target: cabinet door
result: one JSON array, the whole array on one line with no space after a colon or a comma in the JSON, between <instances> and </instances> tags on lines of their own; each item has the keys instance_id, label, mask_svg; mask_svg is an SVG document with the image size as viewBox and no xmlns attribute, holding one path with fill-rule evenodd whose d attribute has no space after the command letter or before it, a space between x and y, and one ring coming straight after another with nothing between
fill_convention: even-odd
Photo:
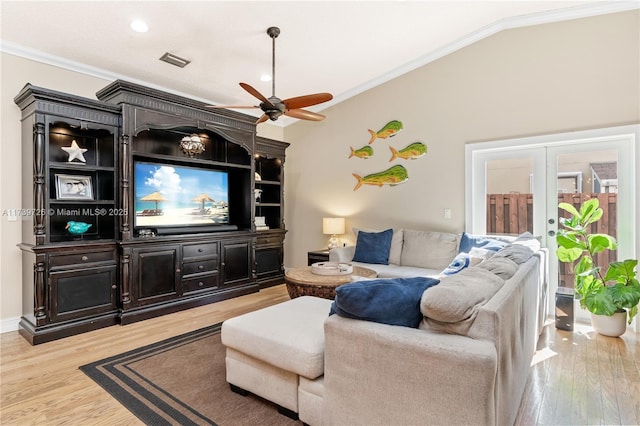
<instances>
[{"instance_id":1,"label":"cabinet door","mask_svg":"<svg viewBox=\"0 0 640 426\"><path fill-rule=\"evenodd\" d=\"M251 277L251 245L249 241L243 241L241 242L225 242L222 249L223 257L222 267L223 271L223 281L225 286L245 283L250 281Z\"/></svg>"},{"instance_id":2,"label":"cabinet door","mask_svg":"<svg viewBox=\"0 0 640 426\"><path fill-rule=\"evenodd\" d=\"M256 274L258 280L268 277L281 274L282 270L282 246L274 246L276 247L261 248L257 248L255 253L256 259Z\"/></svg>"},{"instance_id":3,"label":"cabinet door","mask_svg":"<svg viewBox=\"0 0 640 426\"><path fill-rule=\"evenodd\" d=\"M177 285L179 281L179 272L178 261L179 246L150 247L142 249L135 249L133 252L133 279L131 291L133 306L139 306L156 303L174 298L178 296Z\"/></svg>"},{"instance_id":4,"label":"cabinet door","mask_svg":"<svg viewBox=\"0 0 640 426\"><path fill-rule=\"evenodd\" d=\"M50 316L52 322L56 322L105 313L116 310L117 291L116 276L116 265L93 268L70 270L51 273L49 277L50 291Z\"/></svg>"}]
</instances>

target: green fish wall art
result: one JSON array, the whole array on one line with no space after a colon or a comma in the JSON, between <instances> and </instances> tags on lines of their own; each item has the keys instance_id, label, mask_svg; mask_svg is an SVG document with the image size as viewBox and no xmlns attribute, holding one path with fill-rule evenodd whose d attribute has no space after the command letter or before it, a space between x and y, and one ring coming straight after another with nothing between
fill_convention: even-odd
<instances>
[{"instance_id":1,"label":"green fish wall art","mask_svg":"<svg viewBox=\"0 0 640 426\"><path fill-rule=\"evenodd\" d=\"M387 185L394 186L405 182L409 179L407 169L401 165L395 165L384 171L367 175L363 177L357 174L353 173L353 176L357 179L357 183L353 190L355 191L363 185L372 185L380 187Z\"/></svg>"},{"instance_id":2,"label":"green fish wall art","mask_svg":"<svg viewBox=\"0 0 640 426\"><path fill-rule=\"evenodd\" d=\"M401 121L397 120L393 120L388 122L385 126L376 132L370 129L367 130L371 134L371 138L368 143L371 144L378 138L383 139L394 136L403 129L403 125Z\"/></svg>"},{"instance_id":3,"label":"green fish wall art","mask_svg":"<svg viewBox=\"0 0 640 426\"><path fill-rule=\"evenodd\" d=\"M420 142L415 142L398 151L394 148L390 146L389 148L391 151L392 155L389 161L390 162L394 161L397 158L414 160L424 155L427 151L427 147L424 143Z\"/></svg>"},{"instance_id":4,"label":"green fish wall art","mask_svg":"<svg viewBox=\"0 0 640 426\"><path fill-rule=\"evenodd\" d=\"M365 145L365 146L361 148L356 150L355 151L353 147L350 147L351 152L348 158L356 157L359 158L363 159L367 159L372 156L373 156L374 152L373 148L367 145Z\"/></svg>"}]
</instances>

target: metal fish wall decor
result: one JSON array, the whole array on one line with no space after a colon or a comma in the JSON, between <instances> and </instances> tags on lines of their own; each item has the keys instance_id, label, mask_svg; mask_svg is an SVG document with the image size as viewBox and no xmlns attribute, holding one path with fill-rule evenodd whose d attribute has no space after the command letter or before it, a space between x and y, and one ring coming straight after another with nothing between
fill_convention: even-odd
<instances>
[{"instance_id":1,"label":"metal fish wall decor","mask_svg":"<svg viewBox=\"0 0 640 426\"><path fill-rule=\"evenodd\" d=\"M406 182L409 178L408 170L403 165L395 165L387 169L379 172L367 174L363 176L357 173L351 173L357 179L357 183L353 190L355 191L364 185L369 185L381 187L384 185L394 186ZM358 149L350 148L349 160L354 157L362 159L371 159L374 155L374 150L370 145L374 143L377 139L386 139L396 136L404 127L402 121L398 120L391 120L377 131L369 129L370 139L368 144ZM427 145L421 141L416 141L401 149L397 149L389 145L391 153L390 163L396 160L414 160L424 156L427 152Z\"/></svg>"}]
</instances>

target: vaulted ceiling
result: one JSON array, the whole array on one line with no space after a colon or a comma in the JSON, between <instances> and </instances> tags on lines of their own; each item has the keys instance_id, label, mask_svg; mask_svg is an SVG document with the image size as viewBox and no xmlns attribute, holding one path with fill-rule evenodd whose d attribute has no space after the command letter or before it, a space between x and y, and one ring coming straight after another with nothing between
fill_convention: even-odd
<instances>
[{"instance_id":1,"label":"vaulted ceiling","mask_svg":"<svg viewBox=\"0 0 640 426\"><path fill-rule=\"evenodd\" d=\"M166 90L215 104L230 105L253 105L259 102L240 87L238 82L247 82L268 97L271 93L271 82L261 82L261 74L271 74L271 40L265 30L271 26L279 26L282 32L276 40L276 96L286 98L320 92L332 92L335 100L309 109L319 111L499 31L511 28L638 8L638 2L550 1L286 1L3 1L0 5L0 23L3 51L109 79L122 79ZM191 61L186 67L180 68L158 60L166 52ZM134 32L129 26L134 19L145 20L149 29L144 33ZM258 110L242 110L257 116L262 113Z\"/></svg>"}]
</instances>

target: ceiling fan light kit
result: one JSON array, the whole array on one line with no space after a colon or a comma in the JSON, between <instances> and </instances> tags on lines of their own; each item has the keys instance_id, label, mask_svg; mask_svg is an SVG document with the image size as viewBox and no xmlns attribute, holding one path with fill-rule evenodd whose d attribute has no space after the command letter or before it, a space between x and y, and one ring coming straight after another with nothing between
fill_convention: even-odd
<instances>
[{"instance_id":1,"label":"ceiling fan light kit","mask_svg":"<svg viewBox=\"0 0 640 426\"><path fill-rule=\"evenodd\" d=\"M272 87L272 93L271 97L267 98L257 90L247 83L239 83L241 87L256 98L262 102L257 106L208 106L212 108L259 108L263 111L263 115L257 120L256 124L264 122L268 120L276 121L279 117L283 115L295 118L313 121L320 121L324 119L324 115L302 109L306 107L311 106L330 101L334 97L329 93L319 93L290 98L282 100L275 96L275 39L280 35L280 29L277 27L269 27L266 32L272 40L272 73L271 77Z\"/></svg>"}]
</instances>

